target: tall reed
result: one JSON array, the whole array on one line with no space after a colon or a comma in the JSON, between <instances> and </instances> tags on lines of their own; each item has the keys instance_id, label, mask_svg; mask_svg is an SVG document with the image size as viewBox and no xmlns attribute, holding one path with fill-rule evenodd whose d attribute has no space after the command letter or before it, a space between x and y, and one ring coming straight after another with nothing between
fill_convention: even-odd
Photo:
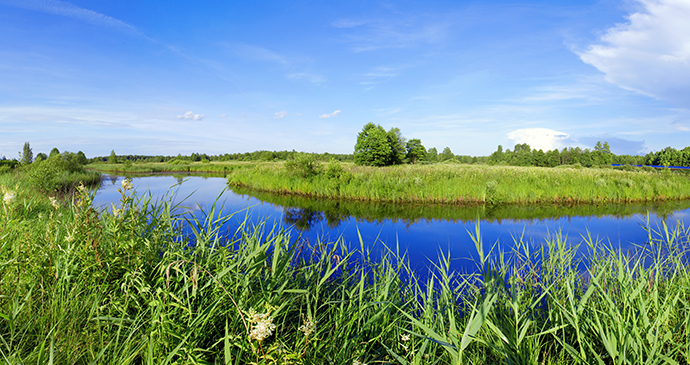
<instances>
[{"instance_id":1,"label":"tall reed","mask_svg":"<svg viewBox=\"0 0 690 365\"><path fill-rule=\"evenodd\" d=\"M690 230L682 225L649 227L649 242L630 252L622 252L610 244L583 237L589 252L583 259L576 256L577 245L556 234L542 243L525 242L517 238L508 252L482 241L480 225L470 234L476 245L477 273L461 273L450 271L451 256L441 251L426 279L409 268L407 256L394 242L375 244L384 246L383 254L373 254L371 242L306 242L277 227L249 223L240 212L232 216L223 215L221 203L213 206L199 219L179 214L168 198L154 201L148 194L138 195L124 182L119 204L99 213L89 204L93 195L83 188L71 201L55 202L0 176L3 193L11 191L14 198L3 200L0 212L0 358L5 363L142 364L344 364L369 363L434 364L563 364L688 363L690 278L686 253ZM182 235L182 225L192 226L190 234ZM227 233L228 222L236 222L236 228Z\"/></svg>"}]
</instances>

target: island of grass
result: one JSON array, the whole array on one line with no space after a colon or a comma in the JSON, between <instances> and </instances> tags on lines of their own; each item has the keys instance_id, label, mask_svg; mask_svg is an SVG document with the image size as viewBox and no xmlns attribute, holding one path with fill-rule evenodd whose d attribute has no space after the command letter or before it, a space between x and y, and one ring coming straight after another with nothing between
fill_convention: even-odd
<instances>
[{"instance_id":1,"label":"island of grass","mask_svg":"<svg viewBox=\"0 0 690 365\"><path fill-rule=\"evenodd\" d=\"M351 163L334 162L323 164L306 157L286 162L258 163L250 168L236 169L228 177L230 185L265 192L358 201L461 204L532 204L536 203L581 204L623 202L641 202L690 199L690 175L678 171L645 169L583 168L577 165L552 168L453 164L399 165L380 167L358 166Z\"/></svg>"}]
</instances>

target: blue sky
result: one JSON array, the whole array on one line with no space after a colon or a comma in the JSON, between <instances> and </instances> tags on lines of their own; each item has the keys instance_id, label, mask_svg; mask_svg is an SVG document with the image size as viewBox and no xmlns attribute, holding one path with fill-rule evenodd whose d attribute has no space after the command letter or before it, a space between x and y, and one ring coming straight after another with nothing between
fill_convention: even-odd
<instances>
[{"instance_id":1,"label":"blue sky","mask_svg":"<svg viewBox=\"0 0 690 365\"><path fill-rule=\"evenodd\" d=\"M456 154L488 155L500 144L507 148L522 142L544 150L569 146L593 147L597 140L608 140L614 153L641 154L671 146L679 149L690 145L690 0L489 2L485 1L254 1L114 1L0 0L0 154L12 159L28 140L36 154L57 147L62 151L83 151L89 156L108 155L113 148L118 154L234 153L266 149L351 154L358 133L367 122L400 128L406 138L420 138L426 147L449 148Z\"/></svg>"}]
</instances>

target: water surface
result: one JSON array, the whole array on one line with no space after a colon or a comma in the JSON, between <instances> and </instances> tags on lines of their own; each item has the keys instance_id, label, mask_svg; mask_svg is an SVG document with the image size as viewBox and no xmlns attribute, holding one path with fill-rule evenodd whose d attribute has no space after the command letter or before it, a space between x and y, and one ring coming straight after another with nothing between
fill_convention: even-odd
<instances>
[{"instance_id":1,"label":"water surface","mask_svg":"<svg viewBox=\"0 0 690 365\"><path fill-rule=\"evenodd\" d=\"M399 244L400 249L409 253L410 263L417 270L424 271L430 260L436 262L440 252L452 255L452 269L464 272L476 271L476 249L470 234L475 234L478 221L484 245L487 250L496 244L503 250L509 250L520 237L536 247L543 245L549 236L560 234L569 245L580 245L579 252L587 251L582 239L588 235L626 252L648 242L647 221L655 229L664 221L673 226L678 221L690 223L690 201L647 204L578 205L572 206L544 205L522 206L517 205L460 207L451 205L405 205L310 199L261 193L244 189L230 190L224 177L169 175L152 176L134 176L132 180L135 190L140 194L148 192L157 199L174 192L174 199L187 211L200 217L217 201L225 214L235 214L229 223L231 230L240 222L248 218L252 222L267 221L268 226L279 225L291 232L294 239L299 238L313 243L319 240L334 241L341 238L351 246L358 248L360 234L366 247L375 254L385 249L383 243L392 248ZM120 194L116 191L124 177L104 174L105 178L96 194L94 205L103 209L120 200Z\"/></svg>"}]
</instances>

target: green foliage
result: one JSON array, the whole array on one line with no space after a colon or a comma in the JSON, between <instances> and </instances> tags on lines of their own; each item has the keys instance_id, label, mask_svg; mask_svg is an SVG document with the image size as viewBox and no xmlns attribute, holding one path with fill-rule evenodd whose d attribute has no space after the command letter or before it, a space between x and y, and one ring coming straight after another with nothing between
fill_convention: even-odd
<instances>
[{"instance_id":1,"label":"green foliage","mask_svg":"<svg viewBox=\"0 0 690 365\"><path fill-rule=\"evenodd\" d=\"M391 153L390 164L401 164L406 157L407 151L406 147L407 143L406 139L402 135L401 131L397 128L391 128L388 132L388 140L391 147Z\"/></svg>"},{"instance_id":2,"label":"green foliage","mask_svg":"<svg viewBox=\"0 0 690 365\"><path fill-rule=\"evenodd\" d=\"M300 154L293 159L286 162L285 167L288 172L307 179L317 175L321 172L321 167L313 154Z\"/></svg>"},{"instance_id":3,"label":"green foliage","mask_svg":"<svg viewBox=\"0 0 690 365\"><path fill-rule=\"evenodd\" d=\"M65 160L59 155L43 160L37 161L23 168L27 176L27 181L30 185L43 192L51 193L66 192L70 190L80 182L86 185L92 185L100 182L100 174L95 172L85 172L82 166L78 164L74 154L71 158L67 152Z\"/></svg>"},{"instance_id":4,"label":"green foliage","mask_svg":"<svg viewBox=\"0 0 690 365\"><path fill-rule=\"evenodd\" d=\"M362 131L358 135L354 151L354 161L356 165L373 166L385 166L392 163L392 156L395 152L392 147L389 141L389 136L383 128L379 125L374 125L373 123L369 123L364 126Z\"/></svg>"},{"instance_id":5,"label":"green foliage","mask_svg":"<svg viewBox=\"0 0 690 365\"><path fill-rule=\"evenodd\" d=\"M33 161L33 153L31 148L29 142L25 142L24 147L23 145L23 150L20 155L20 160L22 164L27 165L32 163Z\"/></svg>"},{"instance_id":6,"label":"green foliage","mask_svg":"<svg viewBox=\"0 0 690 365\"><path fill-rule=\"evenodd\" d=\"M439 154L438 158L440 162L447 161L453 159L454 159L455 155L454 155L449 147L445 147L441 153L442 154Z\"/></svg>"},{"instance_id":7,"label":"green foliage","mask_svg":"<svg viewBox=\"0 0 690 365\"><path fill-rule=\"evenodd\" d=\"M306 242L278 228L241 222L226 235L224 224L236 217L223 215L214 204L201 219L178 215L167 197L156 204L145 194L136 194L128 183L122 183L120 204L100 213L90 206L93 195L81 188L72 202L50 202L47 197L29 190L17 174L0 175L0 192L17 195L10 204L1 202L2 242L0 246L0 353L7 364L109 364L348 364L357 363L444 364L619 364L688 363L690 350L690 270L686 256L690 230L682 225L648 227L649 241L632 251L621 252L586 235L582 242L568 242L557 233L536 245L517 238L510 251L487 249L478 223L472 234L478 273L458 273L450 270L451 254L441 253L432 263L424 281L409 265L406 254L393 244L382 243L382 256L374 258L363 238L353 246L342 242ZM187 219L192 237L183 235L180 223ZM587 247L584 262L576 257L580 245ZM259 341L249 335L263 333Z\"/></svg>"},{"instance_id":8,"label":"green foliage","mask_svg":"<svg viewBox=\"0 0 690 365\"><path fill-rule=\"evenodd\" d=\"M42 153L38 153L35 158L35 162L46 160L49 157L46 154L41 152Z\"/></svg>"},{"instance_id":9,"label":"green foliage","mask_svg":"<svg viewBox=\"0 0 690 365\"><path fill-rule=\"evenodd\" d=\"M475 165L461 165L454 158L443 164L425 165L408 165L377 168L343 164L346 173L336 183L320 174L308 174L311 178L306 182L302 173L286 173L281 163L259 164L234 170L228 177L231 185L258 190L317 197L382 202L448 203L487 203L491 204L512 203L569 203L647 202L690 198L690 182L685 174L678 172L663 173L656 171L628 171L609 169L581 169L579 165L553 169L530 167ZM292 167L287 171L299 171Z\"/></svg>"},{"instance_id":10,"label":"green foliage","mask_svg":"<svg viewBox=\"0 0 690 365\"><path fill-rule=\"evenodd\" d=\"M48 157L50 158L60 156L61 154L58 148L54 147L50 152Z\"/></svg>"},{"instance_id":11,"label":"green foliage","mask_svg":"<svg viewBox=\"0 0 690 365\"><path fill-rule=\"evenodd\" d=\"M425 148L422 144L420 139L410 139L406 145L406 157L410 163L414 164L418 162L425 161L427 152Z\"/></svg>"},{"instance_id":12,"label":"green foliage","mask_svg":"<svg viewBox=\"0 0 690 365\"><path fill-rule=\"evenodd\" d=\"M114 151L115 150L111 150L111 151L110 155L108 159L108 163L112 164L116 164L118 163L118 159Z\"/></svg>"},{"instance_id":13,"label":"green foliage","mask_svg":"<svg viewBox=\"0 0 690 365\"><path fill-rule=\"evenodd\" d=\"M431 147L427 152L427 160L432 163L438 162L438 152L436 148L437 147Z\"/></svg>"}]
</instances>

